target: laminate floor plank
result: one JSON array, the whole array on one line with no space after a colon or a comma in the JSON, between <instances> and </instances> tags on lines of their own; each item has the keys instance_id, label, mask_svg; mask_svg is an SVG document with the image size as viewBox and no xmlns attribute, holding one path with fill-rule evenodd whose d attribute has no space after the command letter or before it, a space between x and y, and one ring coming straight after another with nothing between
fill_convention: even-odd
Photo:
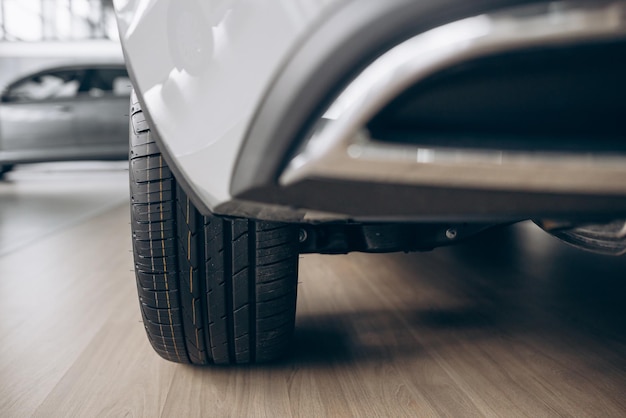
<instances>
[{"instance_id":1,"label":"laminate floor plank","mask_svg":"<svg viewBox=\"0 0 626 418\"><path fill-rule=\"evenodd\" d=\"M127 244L123 241L121 245L106 245L116 241L120 233L119 222L108 216L100 216L98 224L83 224L33 244L27 248L0 258L0 331L3 341L0 345L0 411L5 411L9 416L30 414L83 352L125 295L121 293L117 284L121 278L131 278ZM117 210L126 211L127 207L123 206Z\"/></svg>"},{"instance_id":2,"label":"laminate floor plank","mask_svg":"<svg viewBox=\"0 0 626 418\"><path fill-rule=\"evenodd\" d=\"M170 392L170 386L177 371L176 365L168 363L164 364L154 356L146 356L145 337L142 332L137 332L137 316L133 311L128 309L128 303L137 304L134 299L124 300L112 309L120 313L111 316L93 338L91 342L35 412L34 416L44 417L55 416L63 417L104 416L112 417L127 416L138 416L151 417L160 416Z\"/></svg>"}]
</instances>

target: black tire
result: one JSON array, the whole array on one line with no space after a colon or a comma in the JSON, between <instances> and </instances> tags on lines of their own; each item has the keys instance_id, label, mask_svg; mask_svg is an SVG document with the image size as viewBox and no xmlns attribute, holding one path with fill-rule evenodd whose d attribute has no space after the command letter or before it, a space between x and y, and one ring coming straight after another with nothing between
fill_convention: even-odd
<instances>
[{"instance_id":1,"label":"black tire","mask_svg":"<svg viewBox=\"0 0 626 418\"><path fill-rule=\"evenodd\" d=\"M13 170L14 166L11 164L0 165L0 179L2 179L6 173L7 173Z\"/></svg>"},{"instance_id":2,"label":"black tire","mask_svg":"<svg viewBox=\"0 0 626 418\"><path fill-rule=\"evenodd\" d=\"M201 215L178 184L150 135L150 130L134 94L131 102L130 159L131 215L135 270L142 316L148 337L153 347L162 357L171 361L204 365L214 363L221 364L263 362L272 360L284 354L290 342L295 321L298 257L298 228L287 224Z\"/></svg>"}]
</instances>

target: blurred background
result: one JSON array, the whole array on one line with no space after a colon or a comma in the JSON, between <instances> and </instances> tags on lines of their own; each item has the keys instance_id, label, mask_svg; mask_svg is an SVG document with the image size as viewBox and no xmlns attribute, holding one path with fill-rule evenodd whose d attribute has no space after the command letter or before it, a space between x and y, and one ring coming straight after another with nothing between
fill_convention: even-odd
<instances>
[{"instance_id":1,"label":"blurred background","mask_svg":"<svg viewBox=\"0 0 626 418\"><path fill-rule=\"evenodd\" d=\"M26 72L38 69L45 65L53 65L75 61L88 56L103 58L121 57L112 0L0 0L0 85L4 86L14 78Z\"/></svg>"}]
</instances>

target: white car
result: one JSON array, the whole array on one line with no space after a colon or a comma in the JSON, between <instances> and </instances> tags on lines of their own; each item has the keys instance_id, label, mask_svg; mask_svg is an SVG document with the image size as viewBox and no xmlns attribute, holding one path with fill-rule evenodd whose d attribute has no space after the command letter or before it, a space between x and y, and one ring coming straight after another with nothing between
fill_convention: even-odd
<instances>
[{"instance_id":1,"label":"white car","mask_svg":"<svg viewBox=\"0 0 626 418\"><path fill-rule=\"evenodd\" d=\"M626 252L626 101L626 1L416 0L115 0L126 63L135 89L130 108L132 230L139 296L147 334L155 350L166 359L193 364L261 362L274 359L287 351L295 320L298 254L426 250L460 241L491 226L532 219L552 233L581 248L617 255Z\"/></svg>"}]
</instances>

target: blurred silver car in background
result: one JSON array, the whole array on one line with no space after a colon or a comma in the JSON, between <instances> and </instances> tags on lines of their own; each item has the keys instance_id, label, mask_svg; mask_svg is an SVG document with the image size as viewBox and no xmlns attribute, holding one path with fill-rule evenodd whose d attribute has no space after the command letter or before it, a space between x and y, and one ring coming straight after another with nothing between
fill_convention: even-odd
<instances>
[{"instance_id":1,"label":"blurred silver car in background","mask_svg":"<svg viewBox=\"0 0 626 418\"><path fill-rule=\"evenodd\" d=\"M0 176L17 164L53 161L89 160L111 160L124 159L128 157L127 118L131 85L124 64L86 64L51 68L21 78L9 84L2 93L0 107Z\"/></svg>"}]
</instances>

